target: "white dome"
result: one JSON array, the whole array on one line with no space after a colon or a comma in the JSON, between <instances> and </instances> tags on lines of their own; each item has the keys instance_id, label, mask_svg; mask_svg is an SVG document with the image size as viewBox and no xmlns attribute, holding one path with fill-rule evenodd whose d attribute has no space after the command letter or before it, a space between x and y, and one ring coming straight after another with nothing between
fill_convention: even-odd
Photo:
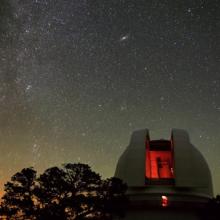
<instances>
[{"instance_id":1,"label":"white dome","mask_svg":"<svg viewBox=\"0 0 220 220\"><path fill-rule=\"evenodd\" d=\"M163 178L156 179L161 181L156 181L150 184L146 180L147 167L146 150L146 143L154 143L150 139L148 129L135 131L132 135L131 140L129 145L125 151L121 156L118 162L115 174L115 176L122 179L128 184L129 192L133 192L137 193L137 191L143 194L154 193L166 193L179 195L180 194L212 198L213 196L212 180L209 168L203 156L190 142L188 134L184 130L174 129L173 128L170 141L171 145L172 163L170 174L172 170L173 177ZM158 143L164 143L169 141L163 140L158 140ZM173 180L170 182L162 181L168 179Z\"/></svg>"}]
</instances>

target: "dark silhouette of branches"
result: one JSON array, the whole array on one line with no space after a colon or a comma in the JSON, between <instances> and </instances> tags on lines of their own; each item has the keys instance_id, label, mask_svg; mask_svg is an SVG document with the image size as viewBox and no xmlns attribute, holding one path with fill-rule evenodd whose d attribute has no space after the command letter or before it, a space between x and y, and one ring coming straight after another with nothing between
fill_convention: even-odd
<instances>
[{"instance_id":1,"label":"dark silhouette of branches","mask_svg":"<svg viewBox=\"0 0 220 220\"><path fill-rule=\"evenodd\" d=\"M48 169L38 177L36 177L36 171L32 168L26 168L12 176L11 181L5 184L5 193L2 199L1 210L1 215L7 216L7 219L33 219L44 220L49 219L58 220L66 219L70 220L93 219L111 219L113 215L119 215L123 214L123 208L120 204L125 204L127 201L125 194L127 187L120 179L113 178L102 180L99 174L95 173L88 165L79 163L77 164L65 164L61 167L53 167Z\"/></svg>"},{"instance_id":2,"label":"dark silhouette of branches","mask_svg":"<svg viewBox=\"0 0 220 220\"><path fill-rule=\"evenodd\" d=\"M7 215L10 219L24 219L24 216L31 219L35 212L34 196L33 192L36 179L36 171L32 168L25 168L11 177L11 181L6 183L5 186L5 193L3 197L2 198L3 201L1 205L2 210L3 214Z\"/></svg>"},{"instance_id":3,"label":"dark silhouette of branches","mask_svg":"<svg viewBox=\"0 0 220 220\"><path fill-rule=\"evenodd\" d=\"M206 219L213 220L219 220L220 218L220 211L219 213L220 207L220 195L217 195L215 198L211 199L209 203L207 208L204 210L203 211L203 219L206 220Z\"/></svg>"}]
</instances>

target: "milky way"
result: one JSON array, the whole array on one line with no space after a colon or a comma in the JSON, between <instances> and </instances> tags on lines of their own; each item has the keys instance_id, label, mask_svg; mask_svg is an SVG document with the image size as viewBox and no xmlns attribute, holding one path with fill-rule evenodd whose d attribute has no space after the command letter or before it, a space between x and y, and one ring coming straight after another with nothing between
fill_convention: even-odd
<instances>
[{"instance_id":1,"label":"milky way","mask_svg":"<svg viewBox=\"0 0 220 220\"><path fill-rule=\"evenodd\" d=\"M192 142L205 156L211 168L216 193L220 191L220 58L220 2L216 0L211 1L203 0L170 1L118 0L1 0L0 5L0 140L0 178L1 185L14 173L24 167L34 166L40 172L49 167L69 162L78 162L89 163L94 169L105 177L113 175L117 160L127 145L132 131L139 128L150 128L152 138L170 138L170 128L183 128L189 132Z\"/></svg>"}]
</instances>

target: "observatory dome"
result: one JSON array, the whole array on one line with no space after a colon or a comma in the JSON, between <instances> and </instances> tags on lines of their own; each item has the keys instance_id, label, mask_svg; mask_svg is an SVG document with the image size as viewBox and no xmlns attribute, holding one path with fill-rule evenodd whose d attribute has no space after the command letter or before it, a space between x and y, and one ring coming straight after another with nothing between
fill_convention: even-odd
<instances>
[{"instance_id":1,"label":"observatory dome","mask_svg":"<svg viewBox=\"0 0 220 220\"><path fill-rule=\"evenodd\" d=\"M190 141L189 136L186 131L178 129L172 129L170 140L150 140L149 131L145 129L136 131L133 133L129 145L119 159L116 169L115 176L121 179L128 184L128 194L134 197L142 196L143 200L145 196L154 195L171 195L177 198L179 196L194 199L209 199L213 197L213 191L211 174L207 162L197 148L192 145Z\"/></svg>"}]
</instances>

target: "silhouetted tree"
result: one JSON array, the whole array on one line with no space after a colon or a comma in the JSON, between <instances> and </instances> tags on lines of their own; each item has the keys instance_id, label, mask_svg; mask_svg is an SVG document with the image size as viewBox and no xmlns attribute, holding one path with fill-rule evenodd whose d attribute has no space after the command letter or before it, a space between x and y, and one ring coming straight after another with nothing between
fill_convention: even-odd
<instances>
[{"instance_id":1,"label":"silhouetted tree","mask_svg":"<svg viewBox=\"0 0 220 220\"><path fill-rule=\"evenodd\" d=\"M220 218L220 211L219 213L220 207L220 195L217 195L215 198L211 199L209 204L208 205L207 209L205 210L204 217L205 220L209 219L210 220L219 220Z\"/></svg>"},{"instance_id":2,"label":"silhouetted tree","mask_svg":"<svg viewBox=\"0 0 220 220\"><path fill-rule=\"evenodd\" d=\"M62 169L57 167L53 167L46 170L38 179L39 187L35 189L35 193L39 199L42 205L39 215L39 219L47 219L51 218L56 219L66 219L72 216L76 217L80 213L86 212L84 211L92 206L83 205L87 199L91 197L91 193L95 191L99 186L101 182L100 176L91 170L90 166L83 164L65 164Z\"/></svg>"},{"instance_id":3,"label":"silhouetted tree","mask_svg":"<svg viewBox=\"0 0 220 220\"><path fill-rule=\"evenodd\" d=\"M48 169L38 178L38 183L35 188L34 192L38 201L40 205L40 207L37 214L37 219L65 219L65 214L64 209L62 212L61 202L65 189L66 184L65 179L65 172L61 169L57 167L53 167Z\"/></svg>"},{"instance_id":4,"label":"silhouetted tree","mask_svg":"<svg viewBox=\"0 0 220 220\"><path fill-rule=\"evenodd\" d=\"M124 212L124 208L125 209L128 202L128 200L126 196L125 197L125 193L127 189L127 185L120 179L113 177L103 181L102 185L102 189L100 191L100 197L103 197L103 202L100 200L98 200L102 202L103 206L100 211L104 216L108 216L110 213L119 216L123 216Z\"/></svg>"},{"instance_id":5,"label":"silhouetted tree","mask_svg":"<svg viewBox=\"0 0 220 220\"><path fill-rule=\"evenodd\" d=\"M19 219L34 219L36 208L34 201L34 196L33 191L35 186L36 176L36 171L32 168L26 168L19 172L17 173L11 177L11 181L6 183L5 186L5 193L3 197L2 198L1 209L2 215L6 215L8 219L12 220L14 219L18 220Z\"/></svg>"},{"instance_id":6,"label":"silhouetted tree","mask_svg":"<svg viewBox=\"0 0 220 220\"><path fill-rule=\"evenodd\" d=\"M122 206L119 204L124 204L126 201L125 193L126 189L126 185L120 179L112 178L106 180L102 180L99 174L95 173L87 164L66 164L61 167L53 167L48 169L36 179L36 172L31 168L23 170L12 177L13 181L6 184L6 193L3 198L2 206L5 214L13 219L36 219L40 220L57 219L79 220L84 219L111 219L112 215L121 215ZM27 171L28 171L34 175L27 175ZM21 188L17 188L18 184Z\"/></svg>"}]
</instances>

